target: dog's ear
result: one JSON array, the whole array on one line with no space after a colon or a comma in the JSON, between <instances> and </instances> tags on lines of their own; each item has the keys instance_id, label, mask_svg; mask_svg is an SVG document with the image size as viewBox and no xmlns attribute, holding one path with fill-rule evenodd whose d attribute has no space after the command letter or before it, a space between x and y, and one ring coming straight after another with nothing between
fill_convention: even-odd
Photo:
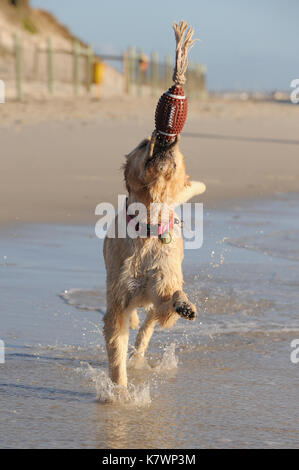
<instances>
[{"instance_id":1,"label":"dog's ear","mask_svg":"<svg viewBox=\"0 0 299 470\"><path fill-rule=\"evenodd\" d=\"M125 183L129 194L137 183L137 179L136 174L138 166L138 152L140 156L149 143L151 139L147 138L141 141L136 148L133 149L130 153L126 155L126 160L123 166ZM134 158L135 155L137 159Z\"/></svg>"},{"instance_id":2,"label":"dog's ear","mask_svg":"<svg viewBox=\"0 0 299 470\"><path fill-rule=\"evenodd\" d=\"M138 146L133 149L129 154L128 154L124 156L128 159L134 155L137 151L142 149L146 147L150 140L149 138L145 138L147 139L143 139L138 145Z\"/></svg>"},{"instance_id":3,"label":"dog's ear","mask_svg":"<svg viewBox=\"0 0 299 470\"><path fill-rule=\"evenodd\" d=\"M129 194L130 194L131 190L130 191L129 178L128 174L129 172L129 162L128 160L123 164L122 168L124 173L124 179L126 187L126 188ZM128 157L127 155L126 157Z\"/></svg>"},{"instance_id":4,"label":"dog's ear","mask_svg":"<svg viewBox=\"0 0 299 470\"><path fill-rule=\"evenodd\" d=\"M175 198L175 205L180 205L186 202L192 198L193 197L197 195L203 194L206 190L206 186L204 183L196 181L192 181L190 182L188 178L188 181L183 190L178 193Z\"/></svg>"}]
</instances>

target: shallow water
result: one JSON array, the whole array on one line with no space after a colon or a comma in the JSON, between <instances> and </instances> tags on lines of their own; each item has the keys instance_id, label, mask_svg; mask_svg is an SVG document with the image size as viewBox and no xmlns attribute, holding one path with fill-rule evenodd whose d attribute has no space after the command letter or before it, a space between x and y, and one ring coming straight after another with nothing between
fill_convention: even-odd
<instances>
[{"instance_id":1,"label":"shallow water","mask_svg":"<svg viewBox=\"0 0 299 470\"><path fill-rule=\"evenodd\" d=\"M120 403L106 404L106 399L118 396L106 373L107 363L102 334L102 316L105 309L104 265L101 253L102 243L93 234L93 227L44 225L28 225L16 228L2 228L0 232L0 338L6 342L6 364L0 364L0 447L9 447L185 448L220 447L299 447L299 418L298 401L299 365L290 361L291 341L299 336L299 241L299 195L278 195L270 201L243 202L228 210L204 212L204 243L201 250L186 250L184 265L185 287L200 312L195 324L180 320L172 330L157 330L150 345L147 364L140 370L129 370L129 390ZM133 345L136 332L132 331L130 341Z\"/></svg>"}]
</instances>

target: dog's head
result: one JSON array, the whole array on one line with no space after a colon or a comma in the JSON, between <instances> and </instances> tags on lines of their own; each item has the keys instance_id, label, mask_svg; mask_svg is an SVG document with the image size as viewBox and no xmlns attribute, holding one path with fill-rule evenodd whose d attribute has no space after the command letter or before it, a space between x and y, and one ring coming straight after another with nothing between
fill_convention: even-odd
<instances>
[{"instance_id":1,"label":"dog's head","mask_svg":"<svg viewBox=\"0 0 299 470\"><path fill-rule=\"evenodd\" d=\"M184 188L190 186L189 179L186 170L184 158L178 147L178 140L166 148L160 145L158 141L155 144L152 155L150 155L150 147L151 143L150 139L144 139L126 158L126 162L124 166L124 173L127 190L135 199L146 204L153 202L167 203L171 204L175 203L177 194L184 190Z\"/></svg>"}]
</instances>

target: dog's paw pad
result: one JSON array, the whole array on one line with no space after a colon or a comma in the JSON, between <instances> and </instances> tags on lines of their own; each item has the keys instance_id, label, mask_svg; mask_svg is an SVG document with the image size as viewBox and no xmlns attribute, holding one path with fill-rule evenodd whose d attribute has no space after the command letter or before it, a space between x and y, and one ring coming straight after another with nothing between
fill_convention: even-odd
<instances>
[{"instance_id":1,"label":"dog's paw pad","mask_svg":"<svg viewBox=\"0 0 299 470\"><path fill-rule=\"evenodd\" d=\"M196 317L196 311L195 307L190 304L186 302L183 302L179 304L180 305L176 304L174 305L176 312L182 317L189 320L194 320Z\"/></svg>"}]
</instances>

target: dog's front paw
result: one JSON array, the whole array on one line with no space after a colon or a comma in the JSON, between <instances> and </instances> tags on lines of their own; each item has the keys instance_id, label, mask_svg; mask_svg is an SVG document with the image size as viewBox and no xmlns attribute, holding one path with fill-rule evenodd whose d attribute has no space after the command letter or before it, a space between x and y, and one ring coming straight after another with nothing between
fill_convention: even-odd
<instances>
[{"instance_id":1,"label":"dog's front paw","mask_svg":"<svg viewBox=\"0 0 299 470\"><path fill-rule=\"evenodd\" d=\"M194 320L196 317L196 307L190 302L189 301L187 295L182 291L176 291L173 296L173 307L177 314L181 316L183 318L190 320Z\"/></svg>"},{"instance_id":2,"label":"dog's front paw","mask_svg":"<svg viewBox=\"0 0 299 470\"><path fill-rule=\"evenodd\" d=\"M194 320L196 317L196 307L191 303L189 301L187 297L184 293L177 292L174 296L173 300L174 300L173 306L175 311L179 315L183 318L190 320Z\"/></svg>"},{"instance_id":3,"label":"dog's front paw","mask_svg":"<svg viewBox=\"0 0 299 470\"><path fill-rule=\"evenodd\" d=\"M189 320L194 320L196 317L196 308L193 304L186 302L182 302L180 305L176 304L175 307L176 312L182 317Z\"/></svg>"}]
</instances>

